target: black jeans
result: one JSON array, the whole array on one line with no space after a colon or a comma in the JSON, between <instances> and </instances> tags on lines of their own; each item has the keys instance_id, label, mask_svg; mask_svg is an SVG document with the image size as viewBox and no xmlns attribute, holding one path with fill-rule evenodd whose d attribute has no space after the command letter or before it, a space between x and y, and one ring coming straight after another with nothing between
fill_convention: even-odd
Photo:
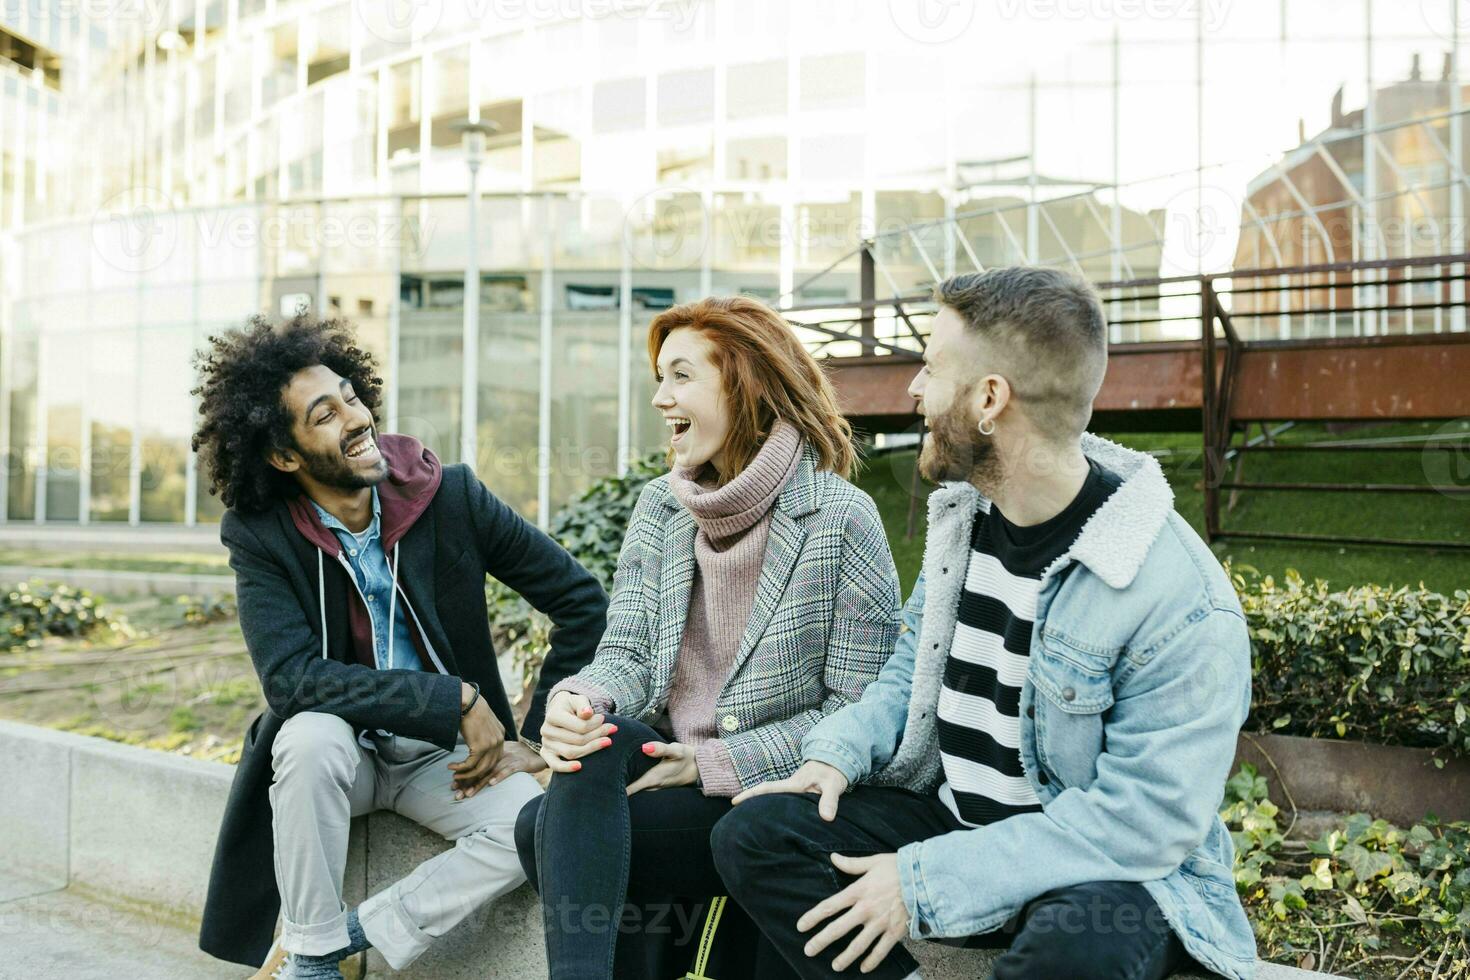
<instances>
[{"instance_id":1,"label":"black jeans","mask_svg":"<svg viewBox=\"0 0 1470 980\"><path fill-rule=\"evenodd\" d=\"M627 717L607 716L618 727L610 746L583 758L580 772L554 775L545 795L527 804L518 817L515 834L522 867L542 900L549 971L553 980L600 980L609 976L634 980L669 980L683 976L694 960L711 898L727 894L710 850L710 829L732 809L728 798L707 797L695 786L683 786L626 796L626 786L657 762L640 751L646 741L668 741L650 727ZM791 971L737 904L730 900L722 913L706 974L718 980L792 977Z\"/></svg>"},{"instance_id":2,"label":"black jeans","mask_svg":"<svg viewBox=\"0 0 1470 980\"><path fill-rule=\"evenodd\" d=\"M773 795L756 797L736 807L716 825L712 835L715 862L729 890L802 979L833 977L832 960L847 947L848 937L835 942L816 957L806 957L802 947L816 932L798 933L795 923L804 912L853 881L830 864L832 852L856 856L895 852L901 846L963 827L937 798L895 789L861 786L841 798L835 822L821 820L814 795ZM1077 977L1159 980L1193 963L1145 888L1134 882L1090 882L1039 895L999 929L963 940L962 946L1007 949L994 963L995 979ZM910 952L897 945L869 977L884 980L904 978L918 966ZM975 888L984 888L984 868L976 868ZM858 963L841 975L858 977Z\"/></svg>"}]
</instances>

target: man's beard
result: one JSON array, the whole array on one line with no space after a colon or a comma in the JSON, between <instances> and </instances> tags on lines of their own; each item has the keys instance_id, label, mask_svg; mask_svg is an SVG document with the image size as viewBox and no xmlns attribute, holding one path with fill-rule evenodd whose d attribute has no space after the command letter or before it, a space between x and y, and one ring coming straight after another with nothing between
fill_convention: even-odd
<instances>
[{"instance_id":1,"label":"man's beard","mask_svg":"<svg viewBox=\"0 0 1470 980\"><path fill-rule=\"evenodd\" d=\"M933 483L964 481L972 483L984 491L990 491L999 484L1002 472L1001 460L993 439L978 432L978 423L967 410L960 408L930 419L930 426L918 464L921 477ZM967 400L962 396L955 401L963 406Z\"/></svg>"},{"instance_id":2,"label":"man's beard","mask_svg":"<svg viewBox=\"0 0 1470 980\"><path fill-rule=\"evenodd\" d=\"M298 446L297 451L301 458L303 471L319 484L341 490L355 490L371 487L382 481L387 475L386 460L381 472L359 473L351 467L345 455L345 449L337 452L315 453ZM347 438L346 442L350 443L363 433L359 430ZM368 430L373 441L377 443L377 430L373 427ZM381 443L378 451L381 455Z\"/></svg>"}]
</instances>

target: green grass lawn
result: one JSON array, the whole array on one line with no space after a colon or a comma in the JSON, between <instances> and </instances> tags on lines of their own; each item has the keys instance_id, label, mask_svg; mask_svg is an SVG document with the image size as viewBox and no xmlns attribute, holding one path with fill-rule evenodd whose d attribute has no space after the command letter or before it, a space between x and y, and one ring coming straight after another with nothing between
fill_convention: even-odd
<instances>
[{"instance_id":1,"label":"green grass lawn","mask_svg":"<svg viewBox=\"0 0 1470 980\"><path fill-rule=\"evenodd\" d=\"M1241 491L1232 509L1225 509L1229 494L1222 499L1222 524L1226 528L1470 542L1470 495ZM1338 588L1370 583L1389 586L1421 584L1441 593L1470 588L1470 552L1434 551L1421 547L1342 546L1293 542L1257 542L1227 539L1214 542L1213 549L1218 558L1279 577L1290 567L1309 579L1322 578ZM1249 482L1465 484L1464 454L1382 453L1248 453L1239 480ZM910 450L870 457L857 482L874 498L882 514L906 595L911 588L922 562L925 509L920 499L914 537L908 538L906 528L915 454ZM1175 494L1175 509L1203 535L1203 495L1199 434L1129 434L1110 436L1130 448L1157 453ZM1470 422L1449 425L1415 424L1367 427L1351 432L1327 433L1322 426L1298 426L1276 437L1280 443L1470 433ZM918 494L925 499L931 487L921 483Z\"/></svg>"},{"instance_id":2,"label":"green grass lawn","mask_svg":"<svg viewBox=\"0 0 1470 980\"><path fill-rule=\"evenodd\" d=\"M149 596L105 603L110 613L125 617L135 635L123 637L106 631L86 638L49 636L34 650L0 654L0 718L224 762L237 760L247 720L265 703L235 617L200 625L185 625L182 605L173 598Z\"/></svg>"}]
</instances>

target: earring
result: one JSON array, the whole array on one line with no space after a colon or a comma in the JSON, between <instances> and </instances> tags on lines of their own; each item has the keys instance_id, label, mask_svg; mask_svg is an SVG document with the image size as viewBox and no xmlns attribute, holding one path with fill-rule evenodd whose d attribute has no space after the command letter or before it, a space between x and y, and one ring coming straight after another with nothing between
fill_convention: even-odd
<instances>
[{"instance_id":1,"label":"earring","mask_svg":"<svg viewBox=\"0 0 1470 980\"><path fill-rule=\"evenodd\" d=\"M984 419L980 421L978 428L981 434L985 436L989 436L993 434L995 430L995 423L993 419Z\"/></svg>"}]
</instances>

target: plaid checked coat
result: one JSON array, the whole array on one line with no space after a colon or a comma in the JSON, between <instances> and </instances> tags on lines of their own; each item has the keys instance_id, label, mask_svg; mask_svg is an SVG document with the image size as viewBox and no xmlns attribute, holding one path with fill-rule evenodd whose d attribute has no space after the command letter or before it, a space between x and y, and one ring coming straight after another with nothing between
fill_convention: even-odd
<instances>
[{"instance_id":1,"label":"plaid checked coat","mask_svg":"<svg viewBox=\"0 0 1470 980\"><path fill-rule=\"evenodd\" d=\"M716 702L714 724L730 754L742 788L789 775L799 764L802 737L824 716L858 700L895 648L899 627L900 596L896 569L879 515L871 497L834 473L816 469L817 455L806 446L798 466L774 505L765 557L750 618L727 680ZM651 481L642 492L629 524L616 573L606 629L594 659L577 676L611 694L616 712L651 725L665 713L697 568L695 556L696 521L672 494L666 476Z\"/></svg>"}]
</instances>

